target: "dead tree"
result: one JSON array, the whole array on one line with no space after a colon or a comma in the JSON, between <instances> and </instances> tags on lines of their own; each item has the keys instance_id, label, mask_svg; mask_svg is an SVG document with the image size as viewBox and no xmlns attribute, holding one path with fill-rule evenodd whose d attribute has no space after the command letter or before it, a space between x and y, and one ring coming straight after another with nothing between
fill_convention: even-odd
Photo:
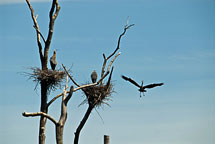
<instances>
[{"instance_id":1,"label":"dead tree","mask_svg":"<svg viewBox=\"0 0 215 144\"><path fill-rule=\"evenodd\" d=\"M77 84L73 79L64 65L62 65L65 71L61 71L53 69L53 70L48 69L48 56L51 42L54 28L55 21L57 17L60 10L60 7L57 0L53 0L51 8L49 14L49 24L48 35L46 40L40 31L37 21L37 15L34 14L34 10L30 4L29 0L26 1L31 12L31 16L33 21L37 36L37 43L39 51L41 65L41 69L39 68L32 68L34 74L30 74L30 78L39 83L41 87L41 104L39 112L31 113L23 112L23 116L28 117L33 117L40 116L39 135L39 144L45 144L45 134L46 124L47 118L54 123L56 128L56 140L57 144L63 144L63 131L64 127L67 117L67 106L68 102L72 96L73 93L78 90L82 90L86 95L86 99L87 100L83 101L88 103L88 108L82 120L75 133L74 144L78 144L79 138L80 133L88 118L93 109L103 104L107 100L109 100L109 96L111 95L112 89L111 79L113 71L113 66L110 72L111 65L120 54L120 53L115 54L119 50L120 42L121 38L132 25L126 25L123 32L119 37L117 47L111 55L107 57L103 54L104 61L101 72L101 76L100 80L94 83L82 85ZM53 98L47 103L47 98L48 92L60 85L66 74L67 74L77 88L70 86L70 90L67 92L68 86L68 80L62 93L58 95ZM48 115L48 108L54 101L62 96L61 107L61 113L59 121L56 121L52 116ZM114 57L107 67L107 70L105 70L107 62L113 55ZM103 79L109 75L107 83L103 85ZM42 45L41 38L42 38L44 44L44 48Z\"/></svg>"},{"instance_id":2,"label":"dead tree","mask_svg":"<svg viewBox=\"0 0 215 144\"><path fill-rule=\"evenodd\" d=\"M61 113L59 121L57 121L52 117L46 113L42 112L30 113L23 112L23 116L27 117L31 116L32 117L38 116L42 116L48 119L54 123L56 128L56 143L59 144L63 144L63 131L65 123L67 119L67 106L68 102L72 96L72 95L74 91L74 90L73 86L70 87L70 91L67 91L68 86L68 82L66 82L66 85L64 89L63 93L60 94L53 98L48 104L49 107L57 98L61 96L62 97L61 106ZM67 78L68 80L68 77Z\"/></svg>"},{"instance_id":3,"label":"dead tree","mask_svg":"<svg viewBox=\"0 0 215 144\"><path fill-rule=\"evenodd\" d=\"M85 93L86 99L82 102L84 103L88 103L88 107L86 112L75 132L74 144L78 144L79 140L80 133L88 119L93 109L102 105L103 104L107 104L106 101L110 100L110 96L112 92L112 88L111 79L113 71L113 66L110 72L110 68L112 64L115 60L120 54L120 52L116 54L120 47L120 42L122 37L130 27L134 25L135 24L129 25L128 24L128 20L126 25L125 25L123 33L119 36L117 46L113 53L106 57L104 53L103 56L104 60L103 65L101 71L101 76L100 80L95 83L89 84L87 84L87 87L82 87L78 84L77 84L69 73L63 65L63 67L67 74L75 85ZM107 83L105 84L103 83L103 79L110 73ZM110 63L109 64L106 70L105 70L107 62L113 55L114 57Z\"/></svg>"},{"instance_id":4,"label":"dead tree","mask_svg":"<svg viewBox=\"0 0 215 144\"><path fill-rule=\"evenodd\" d=\"M56 119L46 113L39 111L41 112L37 112L31 113L23 112L22 115L26 117L31 117L42 116L48 119L54 123L52 124L55 124L56 142L58 144L63 144L63 134L64 126L66 122L67 118L67 106L68 102L71 98L74 92L83 88L87 88L88 87L97 85L98 83L89 84L83 85L82 86L78 85L78 87L74 89L74 87L72 86L70 86L70 90L68 91L67 92L68 86L68 77L69 76L71 80L71 76L68 74L68 75L66 78L66 84L64 89L62 93L59 94L53 98L48 102L46 106L48 107L59 98L62 97L61 106L61 112L59 121L55 120ZM102 81L107 75L107 74L99 80L100 81ZM66 69L64 65L62 65L66 72L68 73L68 71Z\"/></svg>"},{"instance_id":5,"label":"dead tree","mask_svg":"<svg viewBox=\"0 0 215 144\"><path fill-rule=\"evenodd\" d=\"M48 35L46 39L44 37L40 31L39 26L37 22L37 15L35 15L34 10L32 6L29 1L30 0L26 0L28 6L30 10L32 19L34 24L33 27L35 28L37 37L37 43L39 51L40 60L41 64L41 71L44 73L48 71L48 56L51 42L53 34L55 21L57 17L60 10L60 7L57 0L53 0L52 3L52 5L49 14L49 24ZM46 121L48 117L46 116L48 112L47 100L48 86L46 79L42 79L40 82L41 90L41 95L40 116L39 135L39 144L45 144L45 137ZM41 37L44 43L44 47L42 46Z\"/></svg>"}]
</instances>

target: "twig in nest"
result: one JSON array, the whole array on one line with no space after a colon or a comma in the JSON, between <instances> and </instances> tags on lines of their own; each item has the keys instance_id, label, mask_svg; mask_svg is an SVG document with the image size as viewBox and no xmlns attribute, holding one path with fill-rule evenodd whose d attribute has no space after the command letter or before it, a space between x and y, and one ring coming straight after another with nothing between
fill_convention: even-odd
<instances>
[{"instance_id":1,"label":"twig in nest","mask_svg":"<svg viewBox=\"0 0 215 144\"><path fill-rule=\"evenodd\" d=\"M53 90L56 90L57 87L61 87L61 83L62 83L65 76L66 75L64 71L56 70L55 71L51 70L45 70L45 71L35 67L34 67L30 69L34 72L30 73L26 73L28 76L29 74L29 79L31 79L38 84L39 83L43 82L42 81L46 83L48 89L48 93L49 92Z\"/></svg>"},{"instance_id":2,"label":"twig in nest","mask_svg":"<svg viewBox=\"0 0 215 144\"><path fill-rule=\"evenodd\" d=\"M109 105L105 102L110 100L110 98L112 91L112 85L110 84L109 86L105 85L93 86L82 88L83 91L86 96L86 98L83 102L83 103L88 102L89 105L93 107L98 106L96 107L100 107L102 104L106 104Z\"/></svg>"}]
</instances>

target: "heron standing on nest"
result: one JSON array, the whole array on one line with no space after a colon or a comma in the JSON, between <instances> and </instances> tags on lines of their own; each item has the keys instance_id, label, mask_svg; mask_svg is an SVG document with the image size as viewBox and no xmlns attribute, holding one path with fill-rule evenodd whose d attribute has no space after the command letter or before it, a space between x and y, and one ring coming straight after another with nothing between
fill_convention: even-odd
<instances>
[{"instance_id":1,"label":"heron standing on nest","mask_svg":"<svg viewBox=\"0 0 215 144\"><path fill-rule=\"evenodd\" d=\"M95 70L94 70L91 75L91 79L93 83L95 83L97 79L97 74Z\"/></svg>"},{"instance_id":2,"label":"heron standing on nest","mask_svg":"<svg viewBox=\"0 0 215 144\"><path fill-rule=\"evenodd\" d=\"M164 84L162 83L156 83L143 86L143 80L141 85L138 84L133 80L132 79L122 75L122 78L125 80L130 82L136 86L139 87L140 95L141 98L141 92L142 92L144 96L144 92L146 92L146 90L144 89L149 88L153 88L157 86L161 86Z\"/></svg>"},{"instance_id":3,"label":"heron standing on nest","mask_svg":"<svg viewBox=\"0 0 215 144\"><path fill-rule=\"evenodd\" d=\"M52 70L55 70L57 64L56 57L56 50L54 50L53 55L50 59L50 63Z\"/></svg>"}]
</instances>

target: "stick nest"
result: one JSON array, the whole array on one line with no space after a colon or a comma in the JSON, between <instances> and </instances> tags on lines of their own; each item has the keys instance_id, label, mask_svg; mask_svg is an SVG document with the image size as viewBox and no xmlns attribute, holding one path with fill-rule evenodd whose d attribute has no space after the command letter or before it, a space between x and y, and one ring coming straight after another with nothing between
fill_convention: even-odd
<instances>
[{"instance_id":1,"label":"stick nest","mask_svg":"<svg viewBox=\"0 0 215 144\"><path fill-rule=\"evenodd\" d=\"M45 82L47 86L48 92L55 90L59 87L61 87L61 83L63 82L64 78L66 75L67 74L63 71L59 70L45 70L45 71L38 68L31 68L33 72L33 73L28 74L30 75L30 79L31 79L38 84L38 83Z\"/></svg>"},{"instance_id":2,"label":"stick nest","mask_svg":"<svg viewBox=\"0 0 215 144\"><path fill-rule=\"evenodd\" d=\"M82 90L86 96L86 99L82 102L84 103L88 102L88 104L94 107L95 106L99 107L103 104L107 104L109 107L108 101L112 99L110 99L112 92L113 94L113 87L111 83L108 84L110 85L102 85L86 87L82 89Z\"/></svg>"}]
</instances>

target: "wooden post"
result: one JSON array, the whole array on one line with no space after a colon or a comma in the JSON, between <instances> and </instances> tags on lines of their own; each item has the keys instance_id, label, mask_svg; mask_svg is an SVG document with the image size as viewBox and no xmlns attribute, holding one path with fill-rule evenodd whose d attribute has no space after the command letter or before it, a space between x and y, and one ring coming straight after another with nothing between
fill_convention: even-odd
<instances>
[{"instance_id":1,"label":"wooden post","mask_svg":"<svg viewBox=\"0 0 215 144\"><path fill-rule=\"evenodd\" d=\"M109 136L108 135L104 135L104 144L109 144Z\"/></svg>"}]
</instances>

